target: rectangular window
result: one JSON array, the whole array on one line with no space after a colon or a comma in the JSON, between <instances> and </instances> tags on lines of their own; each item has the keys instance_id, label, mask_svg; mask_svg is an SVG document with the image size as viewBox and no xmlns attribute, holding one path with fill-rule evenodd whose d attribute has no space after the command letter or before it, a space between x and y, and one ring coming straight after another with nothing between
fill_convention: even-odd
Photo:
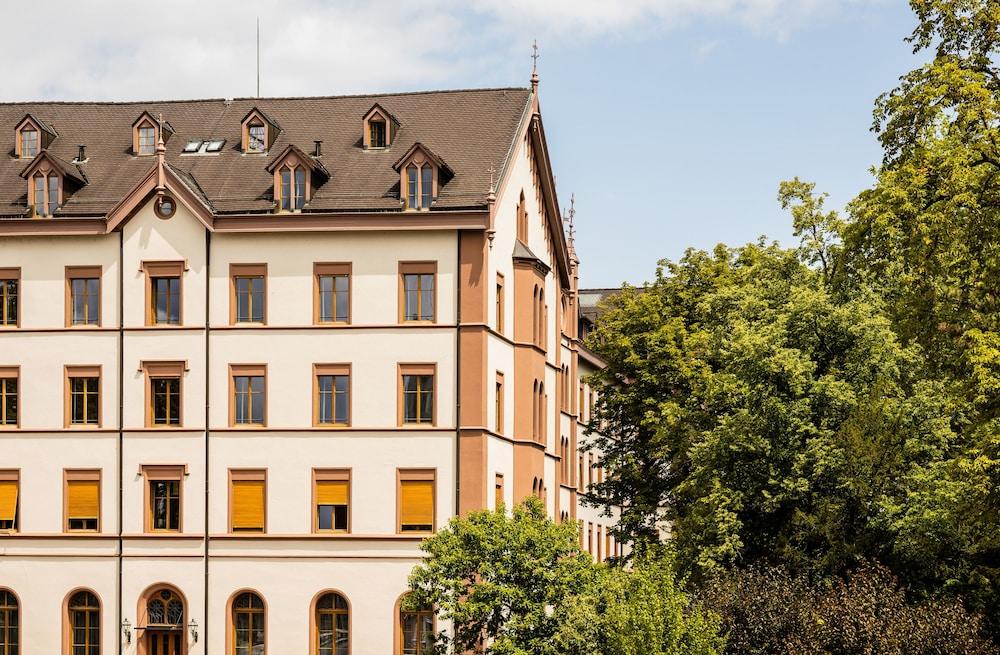
<instances>
[{"instance_id":1,"label":"rectangular window","mask_svg":"<svg viewBox=\"0 0 1000 655\"><path fill-rule=\"evenodd\" d=\"M67 326L100 325L100 310L101 266L96 267L66 267L65 271L67 288Z\"/></svg>"},{"instance_id":2,"label":"rectangular window","mask_svg":"<svg viewBox=\"0 0 1000 655\"><path fill-rule=\"evenodd\" d=\"M64 531L71 532L99 532L100 504L100 486L101 474L100 470L64 470L64 477L64 510L65 516Z\"/></svg>"},{"instance_id":3,"label":"rectangular window","mask_svg":"<svg viewBox=\"0 0 1000 655\"><path fill-rule=\"evenodd\" d=\"M316 263L314 267L316 294L314 312L314 323L350 323L350 285L351 263Z\"/></svg>"},{"instance_id":4,"label":"rectangular window","mask_svg":"<svg viewBox=\"0 0 1000 655\"><path fill-rule=\"evenodd\" d=\"M138 130L138 155L152 155L155 151L155 131L153 127L140 127Z\"/></svg>"},{"instance_id":5,"label":"rectangular window","mask_svg":"<svg viewBox=\"0 0 1000 655\"><path fill-rule=\"evenodd\" d=\"M19 302L20 268L0 268L0 325L15 327L19 325Z\"/></svg>"},{"instance_id":6,"label":"rectangular window","mask_svg":"<svg viewBox=\"0 0 1000 655\"><path fill-rule=\"evenodd\" d=\"M504 430L504 374L498 371L496 374L495 391L495 425L497 434L503 434Z\"/></svg>"},{"instance_id":7,"label":"rectangular window","mask_svg":"<svg viewBox=\"0 0 1000 655\"><path fill-rule=\"evenodd\" d=\"M230 469L230 531L234 533L264 533L266 526L266 470L234 470Z\"/></svg>"},{"instance_id":8,"label":"rectangular window","mask_svg":"<svg viewBox=\"0 0 1000 655\"><path fill-rule=\"evenodd\" d=\"M315 396L314 425L319 426L346 426L350 424L350 366L346 364L314 364Z\"/></svg>"},{"instance_id":9,"label":"rectangular window","mask_svg":"<svg viewBox=\"0 0 1000 655\"><path fill-rule=\"evenodd\" d=\"M434 407L435 365L400 365L401 380L400 399L400 424L419 424L434 425Z\"/></svg>"},{"instance_id":10,"label":"rectangular window","mask_svg":"<svg viewBox=\"0 0 1000 655\"><path fill-rule=\"evenodd\" d=\"M374 148L384 148L386 143L386 121L372 119L369 122L369 147Z\"/></svg>"},{"instance_id":11,"label":"rectangular window","mask_svg":"<svg viewBox=\"0 0 1000 655\"><path fill-rule=\"evenodd\" d=\"M306 188L305 169L302 166L296 167L294 176L295 182L294 192L295 192L293 208L299 210L303 208L305 202L306 192Z\"/></svg>"},{"instance_id":12,"label":"rectangular window","mask_svg":"<svg viewBox=\"0 0 1000 655\"><path fill-rule=\"evenodd\" d=\"M38 147L39 133L37 130L26 127L20 131L21 142L20 155L21 158L34 158L38 153Z\"/></svg>"},{"instance_id":13,"label":"rectangular window","mask_svg":"<svg viewBox=\"0 0 1000 655\"><path fill-rule=\"evenodd\" d=\"M266 365L231 365L231 395L230 426L264 426L266 422Z\"/></svg>"},{"instance_id":14,"label":"rectangular window","mask_svg":"<svg viewBox=\"0 0 1000 655\"><path fill-rule=\"evenodd\" d=\"M18 401L19 383L19 367L0 367L0 426L15 427L19 425L19 405Z\"/></svg>"},{"instance_id":15,"label":"rectangular window","mask_svg":"<svg viewBox=\"0 0 1000 655\"><path fill-rule=\"evenodd\" d=\"M14 532L18 530L19 488L19 470L0 470L0 531L10 531Z\"/></svg>"},{"instance_id":16,"label":"rectangular window","mask_svg":"<svg viewBox=\"0 0 1000 655\"><path fill-rule=\"evenodd\" d=\"M182 277L187 264L182 261L165 262L143 262L142 267L147 277L146 296L147 315L146 320L146 325L180 325L182 321Z\"/></svg>"},{"instance_id":17,"label":"rectangular window","mask_svg":"<svg viewBox=\"0 0 1000 655\"><path fill-rule=\"evenodd\" d=\"M433 532L434 528L435 474L435 470L398 470L398 529L400 533L423 532Z\"/></svg>"},{"instance_id":18,"label":"rectangular window","mask_svg":"<svg viewBox=\"0 0 1000 655\"><path fill-rule=\"evenodd\" d=\"M504 296L505 282L503 274L497 273L496 292L496 315L495 320L496 326L496 330L499 334L503 334L504 330L504 303L505 299Z\"/></svg>"},{"instance_id":19,"label":"rectangular window","mask_svg":"<svg viewBox=\"0 0 1000 655\"><path fill-rule=\"evenodd\" d=\"M499 473L495 474L495 509L498 509L505 504L504 499L504 475Z\"/></svg>"},{"instance_id":20,"label":"rectangular window","mask_svg":"<svg viewBox=\"0 0 1000 655\"><path fill-rule=\"evenodd\" d=\"M231 323L266 323L266 264L231 264L230 269L232 284L231 313Z\"/></svg>"},{"instance_id":21,"label":"rectangular window","mask_svg":"<svg viewBox=\"0 0 1000 655\"><path fill-rule=\"evenodd\" d=\"M155 465L142 466L143 476L145 480L145 532L181 532L182 502L182 483L185 473L185 466Z\"/></svg>"},{"instance_id":22,"label":"rectangular window","mask_svg":"<svg viewBox=\"0 0 1000 655\"><path fill-rule=\"evenodd\" d=\"M399 266L400 276L400 322L421 321L434 322L436 313L436 303L435 282L437 266L435 262L401 262Z\"/></svg>"},{"instance_id":23,"label":"rectangular window","mask_svg":"<svg viewBox=\"0 0 1000 655\"><path fill-rule=\"evenodd\" d=\"M66 366L66 426L100 426L101 422L100 395L100 385L101 371L99 366Z\"/></svg>"},{"instance_id":24,"label":"rectangular window","mask_svg":"<svg viewBox=\"0 0 1000 655\"><path fill-rule=\"evenodd\" d=\"M182 422L182 381L186 363L182 361L174 362L143 362L142 367L146 377L146 427L179 427Z\"/></svg>"},{"instance_id":25,"label":"rectangular window","mask_svg":"<svg viewBox=\"0 0 1000 655\"><path fill-rule=\"evenodd\" d=\"M262 124L255 124L251 123L248 128L248 151L253 152L263 152L265 149L265 126Z\"/></svg>"},{"instance_id":26,"label":"rectangular window","mask_svg":"<svg viewBox=\"0 0 1000 655\"><path fill-rule=\"evenodd\" d=\"M349 532L350 478L350 470L326 470L314 469L313 473L314 487L314 523L313 527L315 532Z\"/></svg>"}]
</instances>

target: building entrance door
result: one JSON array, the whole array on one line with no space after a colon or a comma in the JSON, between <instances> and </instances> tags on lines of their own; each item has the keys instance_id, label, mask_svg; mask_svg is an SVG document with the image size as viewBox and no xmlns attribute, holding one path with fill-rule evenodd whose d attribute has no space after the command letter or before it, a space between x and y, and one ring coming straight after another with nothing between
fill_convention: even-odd
<instances>
[{"instance_id":1,"label":"building entrance door","mask_svg":"<svg viewBox=\"0 0 1000 655\"><path fill-rule=\"evenodd\" d=\"M146 655L182 655L181 644L182 632L178 631L169 631L147 630L145 637L146 641L145 648Z\"/></svg>"}]
</instances>

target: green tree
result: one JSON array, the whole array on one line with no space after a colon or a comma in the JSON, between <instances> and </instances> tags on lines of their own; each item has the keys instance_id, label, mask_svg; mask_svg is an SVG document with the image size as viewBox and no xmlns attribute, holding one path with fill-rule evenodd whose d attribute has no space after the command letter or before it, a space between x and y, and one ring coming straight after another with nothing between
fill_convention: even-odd
<instances>
[{"instance_id":1,"label":"green tree","mask_svg":"<svg viewBox=\"0 0 1000 655\"><path fill-rule=\"evenodd\" d=\"M440 617L452 623L451 636L440 636L440 648L453 647L456 653L470 651L492 655L559 655L553 641L559 625L556 616L568 599L584 590L595 575L595 569L589 556L580 552L576 525L569 523L555 523L548 518L540 501L533 497L514 508L512 516L507 516L503 510L474 512L465 517L453 518L445 528L423 542L424 562L414 569L410 577L411 594L406 599L411 606L434 605Z\"/></svg>"}]
</instances>

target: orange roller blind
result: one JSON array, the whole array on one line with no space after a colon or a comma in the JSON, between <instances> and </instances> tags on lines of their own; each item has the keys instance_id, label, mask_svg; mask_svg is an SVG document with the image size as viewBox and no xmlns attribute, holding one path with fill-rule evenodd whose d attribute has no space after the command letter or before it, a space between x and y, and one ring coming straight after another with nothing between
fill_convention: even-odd
<instances>
[{"instance_id":1,"label":"orange roller blind","mask_svg":"<svg viewBox=\"0 0 1000 655\"><path fill-rule=\"evenodd\" d=\"M4 481L0 481L0 521L14 521L16 512L18 492L18 483L13 480L8 480Z\"/></svg>"},{"instance_id":2,"label":"orange roller blind","mask_svg":"<svg viewBox=\"0 0 1000 655\"><path fill-rule=\"evenodd\" d=\"M406 525L433 525L433 481L401 481L401 524Z\"/></svg>"},{"instance_id":3,"label":"orange roller blind","mask_svg":"<svg viewBox=\"0 0 1000 655\"><path fill-rule=\"evenodd\" d=\"M316 502L320 505L348 505L348 483L344 481L316 481Z\"/></svg>"},{"instance_id":4,"label":"orange roller blind","mask_svg":"<svg viewBox=\"0 0 1000 655\"><path fill-rule=\"evenodd\" d=\"M77 519L96 519L99 515L99 489L97 480L67 481L67 517Z\"/></svg>"},{"instance_id":5,"label":"orange roller blind","mask_svg":"<svg viewBox=\"0 0 1000 655\"><path fill-rule=\"evenodd\" d=\"M256 530L263 531L264 527L265 490L264 480L237 480L232 482L232 530Z\"/></svg>"}]
</instances>

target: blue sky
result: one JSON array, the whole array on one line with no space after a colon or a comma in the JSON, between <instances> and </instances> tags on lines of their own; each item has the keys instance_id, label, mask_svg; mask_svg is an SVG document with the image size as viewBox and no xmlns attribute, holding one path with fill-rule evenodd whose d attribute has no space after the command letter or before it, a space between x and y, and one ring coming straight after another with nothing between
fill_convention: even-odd
<instances>
[{"instance_id":1,"label":"blue sky","mask_svg":"<svg viewBox=\"0 0 1000 655\"><path fill-rule=\"evenodd\" d=\"M913 16L904 0L282 0L174 0L158 3L54 0L46 13L46 45L31 58L8 57L0 61L0 100L109 100L248 96L254 93L254 35L256 16L262 19L262 95L320 95L447 88L528 85L532 39L539 39L542 108L562 206L577 194L577 245L586 286L609 286L652 279L658 259L680 257L686 248L745 243L763 234L791 244L790 222L776 202L777 183L797 175L831 194L830 206L839 208L872 181L868 170L882 155L870 128L873 100L918 63L903 40L913 27ZM27 52L35 45L32 31L16 30L8 35L8 49ZM18 4L2 3L0 24L17 24Z\"/></svg>"}]
</instances>

